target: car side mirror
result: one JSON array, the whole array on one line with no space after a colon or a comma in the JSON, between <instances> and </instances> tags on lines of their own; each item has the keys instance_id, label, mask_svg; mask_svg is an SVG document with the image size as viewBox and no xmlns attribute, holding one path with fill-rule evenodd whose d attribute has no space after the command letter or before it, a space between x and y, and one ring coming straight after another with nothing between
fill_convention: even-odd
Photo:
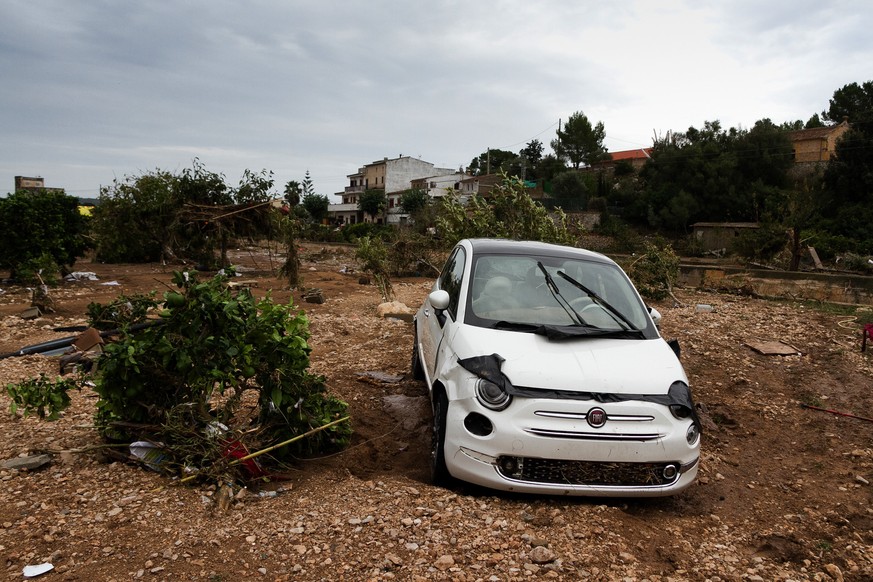
<instances>
[{"instance_id":1,"label":"car side mirror","mask_svg":"<svg viewBox=\"0 0 873 582\"><path fill-rule=\"evenodd\" d=\"M448 306L450 302L450 297L447 291L441 289L431 292L428 297L431 306L438 312L445 310Z\"/></svg>"},{"instance_id":2,"label":"car side mirror","mask_svg":"<svg viewBox=\"0 0 873 582\"><path fill-rule=\"evenodd\" d=\"M661 314L655 307L648 306L648 310L651 317L655 325L658 326L662 318Z\"/></svg>"}]
</instances>

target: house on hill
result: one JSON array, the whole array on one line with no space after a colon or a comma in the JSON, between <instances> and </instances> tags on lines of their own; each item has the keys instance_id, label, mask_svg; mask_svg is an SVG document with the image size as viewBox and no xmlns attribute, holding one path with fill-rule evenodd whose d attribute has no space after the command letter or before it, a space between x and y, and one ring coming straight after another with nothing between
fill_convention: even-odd
<instances>
[{"instance_id":1,"label":"house on hill","mask_svg":"<svg viewBox=\"0 0 873 582\"><path fill-rule=\"evenodd\" d=\"M828 162L835 151L836 143L850 128L848 121L845 117L841 123L833 126L796 130L788 133L793 145L794 162L800 164L815 164Z\"/></svg>"},{"instance_id":2,"label":"house on hill","mask_svg":"<svg viewBox=\"0 0 873 582\"><path fill-rule=\"evenodd\" d=\"M630 165L634 172L639 172L651 157L652 148L637 148L639 149L626 150L608 153L608 158L596 163L591 166L596 169L616 170L614 169L621 164L626 163Z\"/></svg>"},{"instance_id":3,"label":"house on hill","mask_svg":"<svg viewBox=\"0 0 873 582\"><path fill-rule=\"evenodd\" d=\"M342 199L342 204L329 205L328 212L332 222L336 224L351 224L373 219L376 223L399 224L404 222L409 218L400 207L400 199L403 193L411 188L413 181L430 176L446 175L456 173L455 169L439 168L432 163L402 155L395 158L384 158L380 161L375 161L362 167L356 172L347 176L350 183L343 192L337 193ZM382 217L373 218L364 214L359 208L360 197L365 191L374 189L385 191L387 202L386 214Z\"/></svg>"}]
</instances>

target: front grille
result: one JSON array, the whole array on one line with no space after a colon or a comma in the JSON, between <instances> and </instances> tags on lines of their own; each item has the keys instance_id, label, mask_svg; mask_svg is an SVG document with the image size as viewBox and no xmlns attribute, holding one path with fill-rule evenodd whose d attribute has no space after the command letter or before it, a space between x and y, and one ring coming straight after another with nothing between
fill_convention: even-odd
<instances>
[{"instance_id":1,"label":"front grille","mask_svg":"<svg viewBox=\"0 0 873 582\"><path fill-rule=\"evenodd\" d=\"M569 485L644 487L662 486L672 484L679 478L678 463L634 463L554 460L534 458L502 456L498 459L497 468L501 475L508 479L538 483Z\"/></svg>"}]
</instances>

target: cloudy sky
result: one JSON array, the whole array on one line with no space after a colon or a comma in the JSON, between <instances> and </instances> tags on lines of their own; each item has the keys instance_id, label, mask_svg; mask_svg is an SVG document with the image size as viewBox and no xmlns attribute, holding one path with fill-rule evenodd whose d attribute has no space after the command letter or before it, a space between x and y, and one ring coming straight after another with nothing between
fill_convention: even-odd
<instances>
[{"instance_id":1,"label":"cloudy sky","mask_svg":"<svg viewBox=\"0 0 873 582\"><path fill-rule=\"evenodd\" d=\"M14 189L14 175L43 176L46 184L80 197L96 197L100 186L156 169L180 171L191 166L194 157L236 186L245 169L274 171L277 193L291 179L301 180L308 169L319 194L337 193L360 166L382 158L408 154L444 167L465 166L488 147L517 151L533 138L548 146L560 120L579 110L605 125L607 149L614 151L650 146L653 137L718 119L724 127L749 127L766 116L776 122L807 118L825 109L835 89L873 79L873 13L867 0L795 0L788 2L683 0L602 2L585 0L392 2L379 0L337 2L282 0L234 1L2 0L0 8L0 195Z\"/></svg>"}]
</instances>

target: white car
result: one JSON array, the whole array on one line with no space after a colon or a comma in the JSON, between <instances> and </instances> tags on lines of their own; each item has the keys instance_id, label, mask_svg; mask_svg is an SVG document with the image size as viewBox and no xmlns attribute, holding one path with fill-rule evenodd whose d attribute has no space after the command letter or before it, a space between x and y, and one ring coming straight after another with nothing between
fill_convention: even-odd
<instances>
[{"instance_id":1,"label":"white car","mask_svg":"<svg viewBox=\"0 0 873 582\"><path fill-rule=\"evenodd\" d=\"M413 374L429 386L433 409L432 474L434 482L443 484L456 479L500 490L546 494L643 497L673 495L693 484L698 470L701 434L687 378L675 350L660 335L656 325L661 315L646 307L630 280L614 260L590 251L545 243L471 238L458 243L414 320Z\"/></svg>"}]
</instances>

